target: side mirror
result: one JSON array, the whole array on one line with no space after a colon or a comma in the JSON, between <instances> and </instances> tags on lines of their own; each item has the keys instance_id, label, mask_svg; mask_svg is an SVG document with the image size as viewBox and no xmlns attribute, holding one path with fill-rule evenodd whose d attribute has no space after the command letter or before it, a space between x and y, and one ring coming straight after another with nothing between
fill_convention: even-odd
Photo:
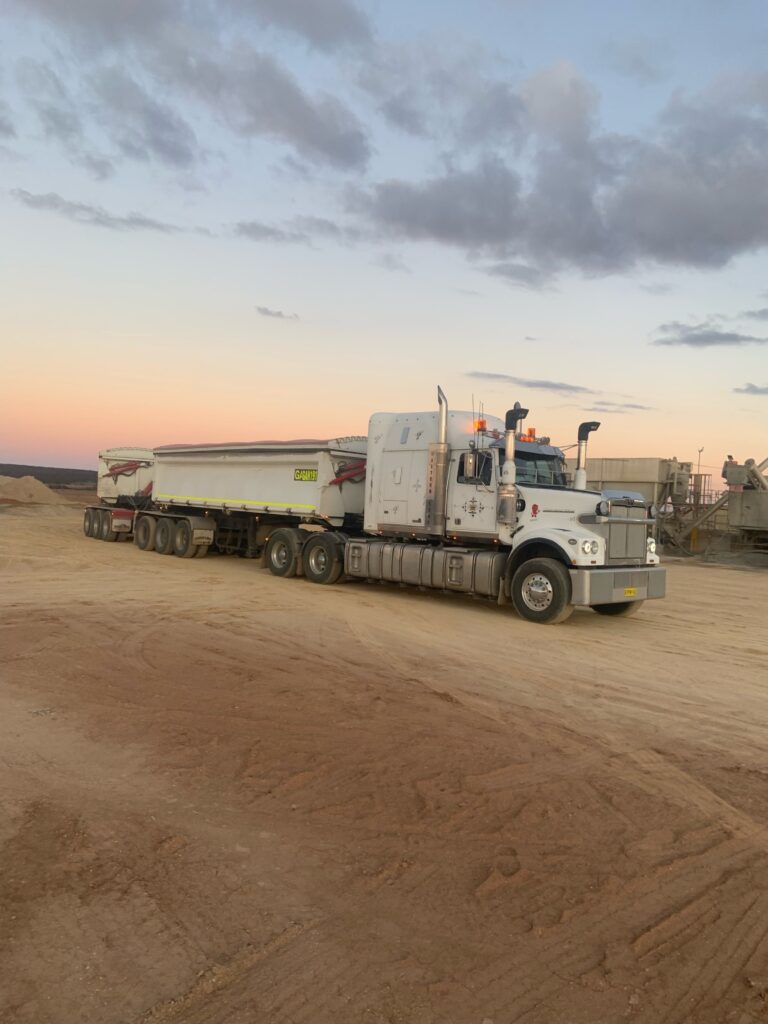
<instances>
[{"instance_id":1,"label":"side mirror","mask_svg":"<svg viewBox=\"0 0 768 1024\"><path fill-rule=\"evenodd\" d=\"M492 480L493 466L491 453L487 450L470 450L461 454L460 463L459 482L470 484L489 486Z\"/></svg>"}]
</instances>

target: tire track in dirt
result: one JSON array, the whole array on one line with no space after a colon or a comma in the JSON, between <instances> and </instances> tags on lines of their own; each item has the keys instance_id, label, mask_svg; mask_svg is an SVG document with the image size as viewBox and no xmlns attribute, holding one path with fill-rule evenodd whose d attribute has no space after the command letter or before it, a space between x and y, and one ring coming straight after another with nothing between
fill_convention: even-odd
<instances>
[{"instance_id":1,"label":"tire track in dirt","mask_svg":"<svg viewBox=\"0 0 768 1024\"><path fill-rule=\"evenodd\" d=\"M135 1024L160 1024L181 1019L189 1020L191 1015L199 1011L203 1004L237 982L266 959L296 940L306 930L304 925L294 924L260 947L241 950L223 964L216 964L205 970L193 985L183 993L162 1002L150 1008L137 1020Z\"/></svg>"}]
</instances>

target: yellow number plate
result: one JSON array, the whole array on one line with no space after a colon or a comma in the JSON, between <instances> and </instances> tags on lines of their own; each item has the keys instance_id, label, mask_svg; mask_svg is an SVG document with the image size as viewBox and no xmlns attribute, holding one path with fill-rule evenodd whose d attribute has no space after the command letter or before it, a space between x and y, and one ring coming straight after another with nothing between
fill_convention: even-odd
<instances>
[{"instance_id":1,"label":"yellow number plate","mask_svg":"<svg viewBox=\"0 0 768 1024\"><path fill-rule=\"evenodd\" d=\"M633 587L624 588L624 597L635 597L637 594L637 588Z\"/></svg>"}]
</instances>

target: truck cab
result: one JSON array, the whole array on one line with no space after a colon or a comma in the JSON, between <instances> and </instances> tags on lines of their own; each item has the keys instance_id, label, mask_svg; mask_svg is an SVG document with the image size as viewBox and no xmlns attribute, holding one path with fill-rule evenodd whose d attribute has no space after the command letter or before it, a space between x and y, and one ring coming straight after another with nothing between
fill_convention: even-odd
<instances>
[{"instance_id":1,"label":"truck cab","mask_svg":"<svg viewBox=\"0 0 768 1024\"><path fill-rule=\"evenodd\" d=\"M561 621L578 604L608 615L633 614L646 599L664 596L665 579L651 534L656 510L634 497L607 499L601 492L587 489L578 469L573 484L567 477L563 452L531 431L519 431L520 417L475 416L469 412L446 410L372 416L369 431L364 521L366 533L402 544L440 545L455 552L454 566L460 553L467 554L467 566L474 566L480 551L492 556L492 573L498 601L511 600L524 617L540 622ZM586 457L586 433L600 425L592 423L580 427L580 457ZM474 583L462 575L462 589L474 592ZM440 585L430 578L417 581L429 586Z\"/></svg>"}]
</instances>

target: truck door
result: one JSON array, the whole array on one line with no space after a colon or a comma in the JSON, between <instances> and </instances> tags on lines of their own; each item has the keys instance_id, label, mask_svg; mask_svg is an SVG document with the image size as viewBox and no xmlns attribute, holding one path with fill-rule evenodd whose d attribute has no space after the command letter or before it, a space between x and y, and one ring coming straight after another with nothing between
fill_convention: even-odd
<instances>
[{"instance_id":1,"label":"truck door","mask_svg":"<svg viewBox=\"0 0 768 1024\"><path fill-rule=\"evenodd\" d=\"M479 537L494 537L497 533L496 519L498 463L496 449L485 449L474 453L457 451L453 454L449 475L448 514L447 533ZM475 465L471 465L473 454Z\"/></svg>"}]
</instances>

